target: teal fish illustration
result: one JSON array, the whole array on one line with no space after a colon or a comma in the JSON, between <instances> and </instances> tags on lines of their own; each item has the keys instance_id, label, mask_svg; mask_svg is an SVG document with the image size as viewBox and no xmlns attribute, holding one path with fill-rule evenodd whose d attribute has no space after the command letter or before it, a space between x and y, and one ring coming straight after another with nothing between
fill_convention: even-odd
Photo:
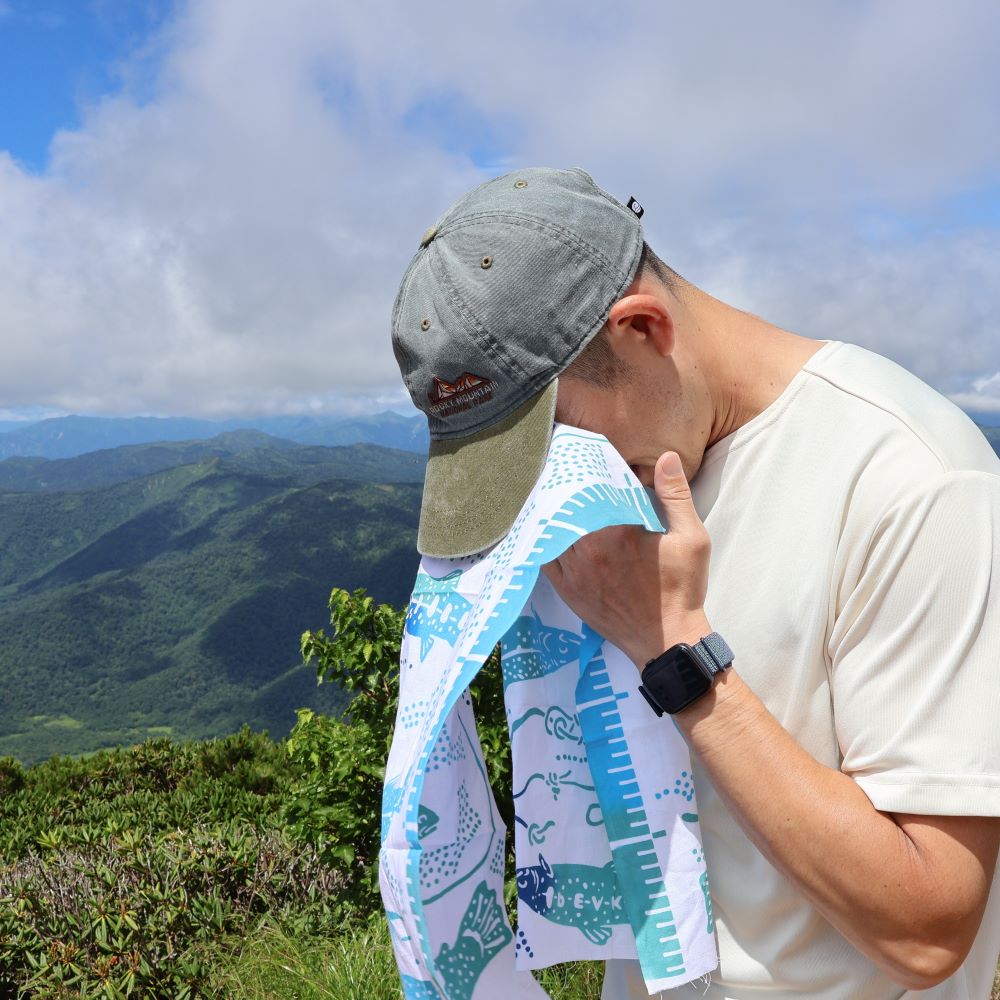
<instances>
[{"instance_id":1,"label":"teal fish illustration","mask_svg":"<svg viewBox=\"0 0 1000 1000\"><path fill-rule=\"evenodd\" d=\"M574 632L544 625L536 613L534 616L522 616L517 619L502 639L502 665L504 688L520 681L539 678L579 659L582 636Z\"/></svg>"},{"instance_id":2,"label":"teal fish illustration","mask_svg":"<svg viewBox=\"0 0 1000 1000\"><path fill-rule=\"evenodd\" d=\"M518 897L534 911L552 922L576 927L592 944L603 945L610 939L613 924L627 924L628 920L612 861L603 867L574 864L550 864L539 854L539 865L516 869Z\"/></svg>"},{"instance_id":3,"label":"teal fish illustration","mask_svg":"<svg viewBox=\"0 0 1000 1000\"><path fill-rule=\"evenodd\" d=\"M439 993L431 982L417 979L403 973L401 977L404 1000L439 1000Z\"/></svg>"},{"instance_id":4,"label":"teal fish illustration","mask_svg":"<svg viewBox=\"0 0 1000 1000\"><path fill-rule=\"evenodd\" d=\"M438 580L419 572L405 619L405 630L420 639L420 660L424 660L432 647L434 640L440 638L452 645L456 643L472 608L471 602L457 592L456 588L462 571L457 570Z\"/></svg>"},{"instance_id":5,"label":"teal fish illustration","mask_svg":"<svg viewBox=\"0 0 1000 1000\"><path fill-rule=\"evenodd\" d=\"M436 830L439 822L439 817L432 809L420 804L418 814L418 837L422 839Z\"/></svg>"},{"instance_id":6,"label":"teal fish illustration","mask_svg":"<svg viewBox=\"0 0 1000 1000\"><path fill-rule=\"evenodd\" d=\"M436 965L446 986L449 1000L470 1000L479 977L492 958L511 942L513 934L505 922L503 907L497 902L496 890L489 889L485 880L479 883L463 916L454 945L443 944L436 958Z\"/></svg>"},{"instance_id":7,"label":"teal fish illustration","mask_svg":"<svg viewBox=\"0 0 1000 1000\"><path fill-rule=\"evenodd\" d=\"M403 791L398 776L386 782L383 789L381 813L381 841L385 841L387 837L389 828L392 818L398 810L403 801Z\"/></svg>"}]
</instances>

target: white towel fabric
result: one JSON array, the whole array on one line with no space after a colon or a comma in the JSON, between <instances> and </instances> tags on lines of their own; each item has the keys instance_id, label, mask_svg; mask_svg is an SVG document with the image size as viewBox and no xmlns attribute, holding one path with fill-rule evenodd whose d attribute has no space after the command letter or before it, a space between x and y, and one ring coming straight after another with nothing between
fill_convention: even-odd
<instances>
[{"instance_id":1,"label":"white towel fabric","mask_svg":"<svg viewBox=\"0 0 1000 1000\"><path fill-rule=\"evenodd\" d=\"M398 711L383 795L380 883L406 1000L500 1000L547 996L528 971L564 961L638 958L650 993L700 978L717 967L717 951L687 746L667 717L657 718L638 692L639 674L624 654L580 622L538 570L585 534L618 523L663 530L644 488L604 437L556 424L544 471L506 539L485 554L459 559L423 558L406 618ZM504 828L488 784L467 687L501 638L506 709L512 745L519 928L512 932L503 907Z\"/></svg>"}]
</instances>

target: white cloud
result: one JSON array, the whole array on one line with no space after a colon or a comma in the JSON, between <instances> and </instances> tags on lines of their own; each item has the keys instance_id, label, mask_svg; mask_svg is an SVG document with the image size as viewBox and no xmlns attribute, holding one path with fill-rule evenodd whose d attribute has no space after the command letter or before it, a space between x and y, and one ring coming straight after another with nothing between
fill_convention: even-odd
<instances>
[{"instance_id":1,"label":"white cloud","mask_svg":"<svg viewBox=\"0 0 1000 1000\"><path fill-rule=\"evenodd\" d=\"M862 226L874 205L882 215L929 219L945 198L1000 179L1000 88L991 43L1000 28L1000 8L967 0L944 7L921 0L906 7L778 2L708 6L630 2L620 5L516 2L477 8L444 1L386 8L302 0L281 4L196 0L165 26L125 72L126 90L89 109L80 130L55 136L50 171L37 178L0 153L0 403L101 412L227 413L331 408L362 398L399 399L398 373L389 347L388 314L399 278L423 229L466 189L491 172L519 164L584 165L614 193L643 200L651 242L681 272L719 296L808 335L857 341L889 355L949 393L963 393L996 364L997 229L870 233ZM467 151L477 134L501 149L493 170L475 166Z\"/></svg>"},{"instance_id":2,"label":"white cloud","mask_svg":"<svg viewBox=\"0 0 1000 1000\"><path fill-rule=\"evenodd\" d=\"M958 405L973 412L995 414L1000 414L1000 371L991 376L975 379L972 385L972 391L953 394L950 398Z\"/></svg>"}]
</instances>

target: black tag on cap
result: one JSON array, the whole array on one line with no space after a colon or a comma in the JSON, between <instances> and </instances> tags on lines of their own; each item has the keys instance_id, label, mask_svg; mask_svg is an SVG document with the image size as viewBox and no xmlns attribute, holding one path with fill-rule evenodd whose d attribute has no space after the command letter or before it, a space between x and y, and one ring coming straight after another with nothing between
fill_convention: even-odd
<instances>
[{"instance_id":1,"label":"black tag on cap","mask_svg":"<svg viewBox=\"0 0 1000 1000\"><path fill-rule=\"evenodd\" d=\"M644 209L634 196L630 196L626 207L634 213L637 218L641 218L644 213Z\"/></svg>"}]
</instances>

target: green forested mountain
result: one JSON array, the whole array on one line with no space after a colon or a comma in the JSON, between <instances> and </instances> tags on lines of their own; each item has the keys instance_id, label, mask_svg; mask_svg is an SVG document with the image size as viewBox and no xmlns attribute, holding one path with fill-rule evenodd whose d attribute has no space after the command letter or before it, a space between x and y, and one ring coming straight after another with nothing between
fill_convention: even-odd
<instances>
[{"instance_id":1,"label":"green forested mountain","mask_svg":"<svg viewBox=\"0 0 1000 1000\"><path fill-rule=\"evenodd\" d=\"M13 754L28 764L56 752L76 753L159 735L200 739L233 732L245 722L281 737L291 727L297 706L331 712L342 703L339 690L316 686L311 669L301 666L297 645L301 632L324 625L330 589L364 587L379 600L404 605L419 561L414 546L424 461L419 455L366 445L338 448L297 445L250 431L237 431L208 440L121 447L64 460L16 459L0 462L0 678L0 755ZM994 447L1000 450L1000 429L984 428Z\"/></svg>"},{"instance_id":2,"label":"green forested mountain","mask_svg":"<svg viewBox=\"0 0 1000 1000\"><path fill-rule=\"evenodd\" d=\"M297 640L303 629L323 626L330 588L363 586L380 599L398 605L406 601L418 563L414 542L420 498L420 482L390 484L350 481L343 476L420 479L423 460L373 447L337 449L280 446L215 457L84 491L0 493L0 674L6 695L0 705L0 751L30 763L54 752L75 753L164 734L198 738L234 732L244 722L282 736L292 726L297 706L331 711L341 703L340 692L316 685L312 670L301 666ZM98 454L94 468L65 470L65 481L94 481L134 457Z\"/></svg>"}]
</instances>

